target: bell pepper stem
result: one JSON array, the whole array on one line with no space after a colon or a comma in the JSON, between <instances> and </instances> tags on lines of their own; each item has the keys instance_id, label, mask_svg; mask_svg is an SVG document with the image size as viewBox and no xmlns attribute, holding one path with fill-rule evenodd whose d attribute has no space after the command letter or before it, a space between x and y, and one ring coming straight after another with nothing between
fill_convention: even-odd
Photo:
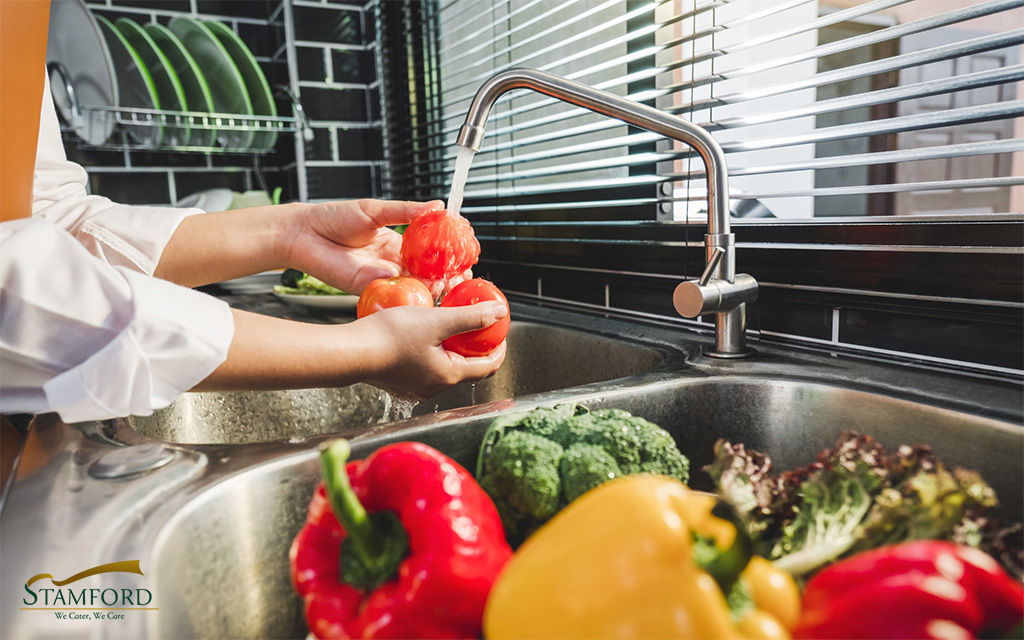
<instances>
[{"instance_id":1,"label":"bell pepper stem","mask_svg":"<svg viewBox=\"0 0 1024 640\"><path fill-rule=\"evenodd\" d=\"M360 549L368 555L373 555L370 548L374 539L372 524L365 509L352 489L347 470L347 464L351 451L351 446L346 439L337 439L325 443L320 450L321 469L330 502L335 515L344 528L347 534Z\"/></svg>"}]
</instances>

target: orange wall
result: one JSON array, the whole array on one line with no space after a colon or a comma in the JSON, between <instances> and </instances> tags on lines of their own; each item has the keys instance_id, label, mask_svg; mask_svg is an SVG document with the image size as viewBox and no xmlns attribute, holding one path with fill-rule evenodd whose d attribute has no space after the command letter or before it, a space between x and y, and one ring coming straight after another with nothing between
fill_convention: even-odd
<instances>
[{"instance_id":1,"label":"orange wall","mask_svg":"<svg viewBox=\"0 0 1024 640\"><path fill-rule=\"evenodd\" d=\"M50 0L0 0L0 124L0 221L30 216L33 173L45 72L45 57Z\"/></svg>"}]
</instances>

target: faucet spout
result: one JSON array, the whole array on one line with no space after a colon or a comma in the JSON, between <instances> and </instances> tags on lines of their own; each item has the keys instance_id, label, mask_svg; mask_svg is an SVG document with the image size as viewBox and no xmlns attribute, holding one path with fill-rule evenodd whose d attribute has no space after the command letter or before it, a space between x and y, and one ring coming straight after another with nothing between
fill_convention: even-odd
<instances>
[{"instance_id":1,"label":"faucet spout","mask_svg":"<svg viewBox=\"0 0 1024 640\"><path fill-rule=\"evenodd\" d=\"M754 352L745 346L745 304L756 298L757 286L752 277L743 275L742 284L737 283L735 268L734 237L731 232L727 167L724 153L714 138L704 129L686 120L633 101L545 72L523 68L513 68L493 75L478 89L457 138L457 144L478 152L484 136L484 129L491 107L503 94L515 89L528 89L685 143L696 151L704 163L707 179L708 232L705 239L709 268L700 283L684 282L679 286L712 287L716 295L707 295L703 289L687 297L688 302L699 296L700 304L680 304L678 289L674 298L676 308L683 315L689 317L711 313L716 315L716 347L707 355L726 358L744 357Z\"/></svg>"},{"instance_id":2,"label":"faucet spout","mask_svg":"<svg viewBox=\"0 0 1024 640\"><path fill-rule=\"evenodd\" d=\"M707 172L709 234L730 234L728 182L724 152L713 137L704 129L686 120L633 101L545 72L523 68L512 68L491 77L478 89L457 139L458 145L479 151L484 134L484 127L492 106L503 94L515 89L529 89L685 143L695 150L702 158Z\"/></svg>"}]
</instances>

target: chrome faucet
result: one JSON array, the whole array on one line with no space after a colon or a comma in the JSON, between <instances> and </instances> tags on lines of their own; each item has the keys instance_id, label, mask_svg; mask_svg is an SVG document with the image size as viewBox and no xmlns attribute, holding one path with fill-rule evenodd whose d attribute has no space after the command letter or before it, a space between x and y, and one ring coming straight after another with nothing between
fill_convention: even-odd
<instances>
[{"instance_id":1,"label":"chrome faucet","mask_svg":"<svg viewBox=\"0 0 1024 640\"><path fill-rule=\"evenodd\" d=\"M522 68L513 68L492 76L477 91L457 138L457 145L479 151L490 109L500 96L513 89L529 89L685 143L697 151L705 165L708 188L708 232L705 236L707 266L699 280L682 282L674 291L673 302L680 315L691 318L712 313L716 315L716 345L706 355L722 358L742 358L754 353L745 344L745 304L756 299L758 287L756 280L747 274L735 274L734 234L730 231L729 191L725 156L720 146L706 130L690 122L647 106L545 72Z\"/></svg>"}]
</instances>

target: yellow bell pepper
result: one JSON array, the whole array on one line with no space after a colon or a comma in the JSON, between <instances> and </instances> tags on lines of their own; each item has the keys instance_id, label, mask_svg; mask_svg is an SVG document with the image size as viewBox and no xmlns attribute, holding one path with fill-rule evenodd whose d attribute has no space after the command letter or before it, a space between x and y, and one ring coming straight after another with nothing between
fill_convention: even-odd
<instances>
[{"instance_id":1,"label":"yellow bell pepper","mask_svg":"<svg viewBox=\"0 0 1024 640\"><path fill-rule=\"evenodd\" d=\"M698 638L702 639L787 638L799 615L799 593L791 577L762 559L746 565L739 577L744 580L755 606L735 621L719 584L694 558L694 533L713 540L716 549L730 549L738 533L732 522L712 514L716 497L692 491L674 479L640 474L610 481L581 496L525 541L500 574L488 598L484 620L484 637L495 640L509 638L606 638Z\"/></svg>"}]
</instances>

